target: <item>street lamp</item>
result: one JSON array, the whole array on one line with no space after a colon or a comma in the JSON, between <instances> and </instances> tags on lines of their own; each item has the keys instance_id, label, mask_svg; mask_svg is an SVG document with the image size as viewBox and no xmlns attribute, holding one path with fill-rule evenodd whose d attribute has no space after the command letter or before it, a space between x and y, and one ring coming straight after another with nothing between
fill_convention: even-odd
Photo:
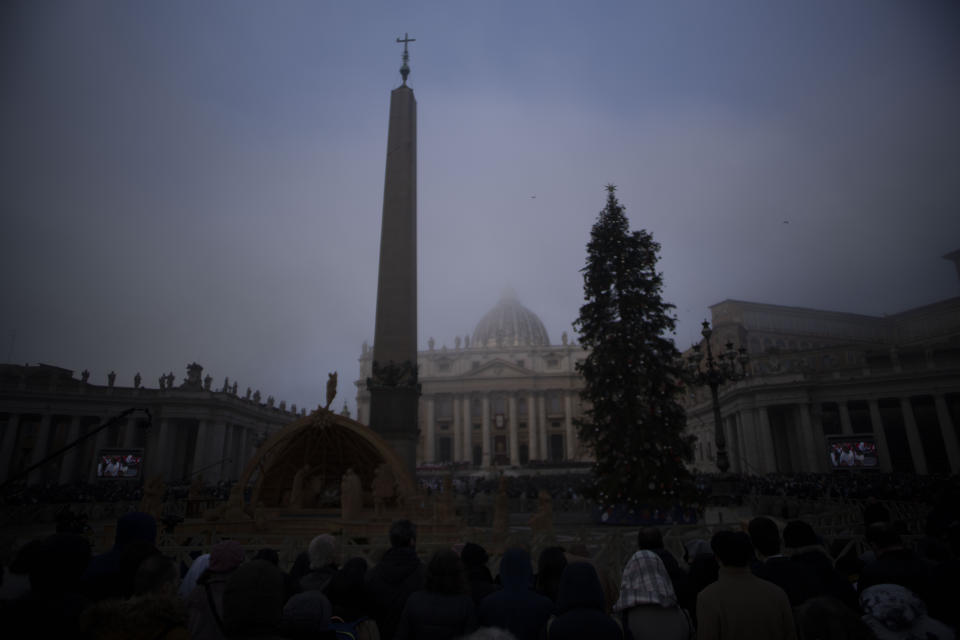
<instances>
[{"instance_id":1,"label":"street lamp","mask_svg":"<svg viewBox=\"0 0 960 640\"><path fill-rule=\"evenodd\" d=\"M742 379L747 376L746 367L748 357L746 348L742 347L735 349L732 342L726 342L726 350L714 356L710 341L713 332L707 320L702 323L702 334L706 348L706 359L704 363L700 344L693 345L693 352L688 356L687 369L690 382L699 386L708 386L711 390L715 432L716 464L721 473L726 473L730 467L726 447L717 388L722 384Z\"/></svg>"}]
</instances>

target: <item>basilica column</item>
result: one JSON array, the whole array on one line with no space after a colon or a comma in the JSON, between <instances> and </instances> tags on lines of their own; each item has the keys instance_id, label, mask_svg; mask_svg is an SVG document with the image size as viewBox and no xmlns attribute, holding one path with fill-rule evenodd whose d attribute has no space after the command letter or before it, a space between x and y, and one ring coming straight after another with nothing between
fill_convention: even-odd
<instances>
[{"instance_id":1,"label":"basilica column","mask_svg":"<svg viewBox=\"0 0 960 640\"><path fill-rule=\"evenodd\" d=\"M432 395L427 397L426 418L426 435L425 450L423 453L423 461L429 463L435 462L435 452L436 448L435 437L436 439L435 426L435 397Z\"/></svg>"},{"instance_id":2,"label":"basilica column","mask_svg":"<svg viewBox=\"0 0 960 640\"><path fill-rule=\"evenodd\" d=\"M463 438L462 442L463 448L463 460L472 465L472 425L471 402L471 398L469 394L465 394L463 398L463 416L464 420L463 429Z\"/></svg>"},{"instance_id":3,"label":"basilica column","mask_svg":"<svg viewBox=\"0 0 960 640\"><path fill-rule=\"evenodd\" d=\"M461 399L459 395L454 395L453 400L453 421L452 425L453 433L453 445L452 458L454 462L462 460L462 452L463 454L461 427L462 420L461 409Z\"/></svg>"},{"instance_id":4,"label":"basilica column","mask_svg":"<svg viewBox=\"0 0 960 640\"><path fill-rule=\"evenodd\" d=\"M508 425L509 451L510 463L513 467L519 465L518 421L517 420L517 412L516 399L515 395L511 394L508 397Z\"/></svg>"},{"instance_id":5,"label":"basilica column","mask_svg":"<svg viewBox=\"0 0 960 640\"><path fill-rule=\"evenodd\" d=\"M539 449L542 460L548 460L549 456L546 415L546 400L544 392L538 393L538 408L539 430L539 439L540 445Z\"/></svg>"},{"instance_id":6,"label":"basilica column","mask_svg":"<svg viewBox=\"0 0 960 640\"><path fill-rule=\"evenodd\" d=\"M572 419L572 392L567 390L564 394L565 435L566 460L573 460L575 456L575 446L574 441L575 437Z\"/></svg>"},{"instance_id":7,"label":"basilica column","mask_svg":"<svg viewBox=\"0 0 960 640\"><path fill-rule=\"evenodd\" d=\"M878 448L879 464L880 470L887 473L892 472L892 462L886 439L885 432L879 408L879 404L878 400L874 398L869 400L868 404L873 434Z\"/></svg>"},{"instance_id":8,"label":"basilica column","mask_svg":"<svg viewBox=\"0 0 960 640\"><path fill-rule=\"evenodd\" d=\"M820 439L816 437L814 430L811 412L809 403L802 402L797 405L799 416L800 440L804 448L803 457L805 468L815 472L823 472L821 464L826 454L826 448L820 445Z\"/></svg>"},{"instance_id":9,"label":"basilica column","mask_svg":"<svg viewBox=\"0 0 960 640\"><path fill-rule=\"evenodd\" d=\"M98 458L101 450L107 447L107 441L109 428L105 429L101 429L96 435L91 438L94 440L93 449L93 454L94 458L88 472L88 481L91 482L95 481L96 475ZM93 430L103 425L106 420L105 416L102 415L98 417L98 424L92 424L87 426L85 433Z\"/></svg>"},{"instance_id":10,"label":"basilica column","mask_svg":"<svg viewBox=\"0 0 960 640\"><path fill-rule=\"evenodd\" d=\"M481 463L482 467L486 468L491 466L490 446L490 409L489 394L484 394L482 398L482 422L481 426L482 442L482 454Z\"/></svg>"},{"instance_id":11,"label":"basilica column","mask_svg":"<svg viewBox=\"0 0 960 640\"><path fill-rule=\"evenodd\" d=\"M760 461L761 465L760 468L765 472L779 472L773 442L768 412L766 407L760 407L756 409L757 414L758 436L761 447L762 456Z\"/></svg>"},{"instance_id":12,"label":"basilica column","mask_svg":"<svg viewBox=\"0 0 960 640\"><path fill-rule=\"evenodd\" d=\"M839 410L841 425L841 433L844 435L852 435L853 433L852 425L846 400L842 400L837 402Z\"/></svg>"},{"instance_id":13,"label":"basilica column","mask_svg":"<svg viewBox=\"0 0 960 640\"><path fill-rule=\"evenodd\" d=\"M909 396L900 398L901 409L904 421L906 433L910 448L915 471L918 474L927 474L928 472L925 455Z\"/></svg>"},{"instance_id":14,"label":"basilica column","mask_svg":"<svg viewBox=\"0 0 960 640\"><path fill-rule=\"evenodd\" d=\"M37 426L33 449L31 453L30 465L36 464L45 458L49 448L51 425L51 416L48 412L42 415L40 423ZM40 484L44 482L44 467L39 467L28 474L27 485Z\"/></svg>"},{"instance_id":15,"label":"basilica column","mask_svg":"<svg viewBox=\"0 0 960 640\"><path fill-rule=\"evenodd\" d=\"M127 419L124 425L123 430L122 446L125 448L134 448L136 445L136 439L137 419L132 413Z\"/></svg>"},{"instance_id":16,"label":"basilica column","mask_svg":"<svg viewBox=\"0 0 960 640\"><path fill-rule=\"evenodd\" d=\"M190 468L190 474L202 473L205 479L205 483L208 483L211 476L211 471L205 468L208 463L207 450L207 445L210 428L208 420L199 420L196 435L194 451L192 453L192 464ZM186 455L190 455L189 451Z\"/></svg>"},{"instance_id":17,"label":"basilica column","mask_svg":"<svg viewBox=\"0 0 960 640\"><path fill-rule=\"evenodd\" d=\"M934 396L938 419L952 474L960 473L960 450L958 450L958 442L955 428L946 403L944 395L941 393Z\"/></svg>"},{"instance_id":18,"label":"basilica column","mask_svg":"<svg viewBox=\"0 0 960 640\"><path fill-rule=\"evenodd\" d=\"M64 454L58 481L60 485L72 483L80 479L75 477L78 457L79 453L78 451L80 444L70 449ZM75 442L80 436L80 417L75 415L71 419L67 434L66 445Z\"/></svg>"},{"instance_id":19,"label":"basilica column","mask_svg":"<svg viewBox=\"0 0 960 640\"><path fill-rule=\"evenodd\" d=\"M226 470L225 435L227 425L225 420L221 418L215 421L212 426L211 438L208 444L211 450L210 453L213 457L209 464L215 464L213 470L217 481L222 481Z\"/></svg>"},{"instance_id":20,"label":"basilica column","mask_svg":"<svg viewBox=\"0 0 960 640\"><path fill-rule=\"evenodd\" d=\"M234 451L235 443L234 428L232 424L224 423L223 448L223 458L224 460L222 466L221 479L226 481L235 480L237 476L235 472L236 460L236 456Z\"/></svg>"},{"instance_id":21,"label":"basilica column","mask_svg":"<svg viewBox=\"0 0 960 640\"><path fill-rule=\"evenodd\" d=\"M6 481L13 470L13 455L16 442L19 423L19 414L9 414L5 423L2 441L2 445L0 445L0 480Z\"/></svg>"},{"instance_id":22,"label":"basilica column","mask_svg":"<svg viewBox=\"0 0 960 640\"><path fill-rule=\"evenodd\" d=\"M539 440L537 427L538 417L536 409L536 397L533 391L528 392L527 404L528 414L527 418L528 430L528 459L531 461L540 459L538 453L539 452L538 445Z\"/></svg>"}]
</instances>

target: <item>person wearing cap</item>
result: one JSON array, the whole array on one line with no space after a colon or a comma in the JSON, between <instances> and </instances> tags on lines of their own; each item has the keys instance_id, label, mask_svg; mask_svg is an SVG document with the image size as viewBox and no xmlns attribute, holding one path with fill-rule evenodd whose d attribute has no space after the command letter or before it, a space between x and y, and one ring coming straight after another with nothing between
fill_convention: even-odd
<instances>
[{"instance_id":1,"label":"person wearing cap","mask_svg":"<svg viewBox=\"0 0 960 640\"><path fill-rule=\"evenodd\" d=\"M186 601L188 613L188 629L193 640L225 640L227 636L224 631L223 620L223 596L228 579L244 561L244 552L240 543L234 540L228 540L219 543L211 549L208 567L197 580L197 586L190 593Z\"/></svg>"}]
</instances>

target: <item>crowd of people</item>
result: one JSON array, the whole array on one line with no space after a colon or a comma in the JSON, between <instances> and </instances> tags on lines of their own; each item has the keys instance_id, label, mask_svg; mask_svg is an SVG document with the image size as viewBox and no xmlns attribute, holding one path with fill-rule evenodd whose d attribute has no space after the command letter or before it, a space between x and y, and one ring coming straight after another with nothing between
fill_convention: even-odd
<instances>
[{"instance_id":1,"label":"crowd of people","mask_svg":"<svg viewBox=\"0 0 960 640\"><path fill-rule=\"evenodd\" d=\"M637 534L637 548L621 570L613 571L592 560L586 548L547 547L534 557L522 546L506 549L495 562L482 545L472 542L436 549L424 564L418 551L416 524L399 519L388 528L389 547L374 565L363 557L341 558L337 538L326 533L316 536L289 567L281 567L277 551L262 548L252 556L235 540L221 541L187 566L179 566L156 547L157 524L149 514L131 511L118 520L113 548L93 557L86 537L61 532L26 543L4 569L0 592L0 613L5 637L62 637L98 639L348 638L364 640L439 640L461 638L514 640L777 639L954 639L960 599L956 574L960 566L960 521L956 504L945 504L929 525L926 542L915 547L905 544L881 503L871 503L863 513L868 551L833 561L812 526L798 519L781 525L761 516L705 539L686 539L682 559L665 548L660 528L644 527Z\"/></svg>"}]
</instances>

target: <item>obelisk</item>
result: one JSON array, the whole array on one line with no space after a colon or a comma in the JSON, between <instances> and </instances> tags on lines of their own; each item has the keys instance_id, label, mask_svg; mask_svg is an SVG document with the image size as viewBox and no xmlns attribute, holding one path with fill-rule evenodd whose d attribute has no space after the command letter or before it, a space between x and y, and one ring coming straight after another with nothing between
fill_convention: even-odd
<instances>
[{"instance_id":1,"label":"obelisk","mask_svg":"<svg viewBox=\"0 0 960 640\"><path fill-rule=\"evenodd\" d=\"M392 91L391 96L383 205L372 375L367 381L371 397L369 426L388 442L404 463L412 476L415 472L418 431L417 323L416 102L412 89L406 85L409 67L408 43L415 40L405 37L396 41L404 43L403 62L400 70L403 80L402 85Z\"/></svg>"}]
</instances>

